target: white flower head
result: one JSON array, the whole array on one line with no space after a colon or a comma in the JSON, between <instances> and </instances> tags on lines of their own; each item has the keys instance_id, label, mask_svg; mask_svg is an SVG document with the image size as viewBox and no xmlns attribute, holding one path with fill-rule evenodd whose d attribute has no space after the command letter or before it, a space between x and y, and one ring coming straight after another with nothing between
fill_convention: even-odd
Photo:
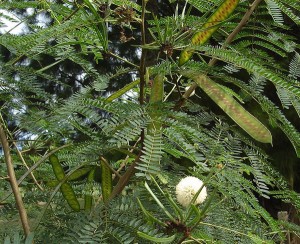
<instances>
[{"instance_id":1,"label":"white flower head","mask_svg":"<svg viewBox=\"0 0 300 244\"><path fill-rule=\"evenodd\" d=\"M183 207L187 207L191 202L193 198L200 189L202 187L203 183L200 179L197 178L192 176L189 176L184 178L177 184L176 189L176 194L177 200ZM205 186L204 186L201 191L194 203L195 205L202 203L206 199L207 195L207 191Z\"/></svg>"}]
</instances>

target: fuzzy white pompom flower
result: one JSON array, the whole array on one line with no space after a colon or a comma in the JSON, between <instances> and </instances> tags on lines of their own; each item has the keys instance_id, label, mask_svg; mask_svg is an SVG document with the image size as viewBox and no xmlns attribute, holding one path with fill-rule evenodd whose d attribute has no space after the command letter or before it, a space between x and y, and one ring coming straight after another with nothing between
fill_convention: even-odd
<instances>
[{"instance_id":1,"label":"fuzzy white pompom flower","mask_svg":"<svg viewBox=\"0 0 300 244\"><path fill-rule=\"evenodd\" d=\"M176 194L177 200L183 207L187 207L191 202L193 198L199 190L202 187L203 183L200 179L197 178L192 176L189 176L184 178L177 184L176 189ZM201 191L194 203L194 204L198 204L202 203L206 199L207 195L206 187L204 186Z\"/></svg>"}]
</instances>

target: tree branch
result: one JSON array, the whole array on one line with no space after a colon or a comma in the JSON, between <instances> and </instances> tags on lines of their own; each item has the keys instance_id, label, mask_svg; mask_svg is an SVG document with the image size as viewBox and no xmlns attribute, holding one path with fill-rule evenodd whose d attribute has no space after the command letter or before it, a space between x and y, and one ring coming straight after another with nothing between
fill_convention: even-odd
<instances>
[{"instance_id":1,"label":"tree branch","mask_svg":"<svg viewBox=\"0 0 300 244\"><path fill-rule=\"evenodd\" d=\"M30 228L26 210L22 199L16 178L14 169L9 145L6 134L3 127L2 123L0 123L0 138L4 153L5 160L7 168L7 172L9 177L10 184L15 198L16 203L19 213L24 232L27 237L30 232Z\"/></svg>"}]
</instances>

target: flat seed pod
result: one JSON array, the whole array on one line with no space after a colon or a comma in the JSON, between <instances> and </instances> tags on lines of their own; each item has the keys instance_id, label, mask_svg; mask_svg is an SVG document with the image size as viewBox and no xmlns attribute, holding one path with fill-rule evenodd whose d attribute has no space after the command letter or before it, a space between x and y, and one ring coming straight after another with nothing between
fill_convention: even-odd
<instances>
[{"instance_id":1,"label":"flat seed pod","mask_svg":"<svg viewBox=\"0 0 300 244\"><path fill-rule=\"evenodd\" d=\"M115 92L106 99L107 102L111 102L116 99L120 97L127 92L136 86L140 83L140 79L138 79L128 84L119 90Z\"/></svg>"},{"instance_id":2,"label":"flat seed pod","mask_svg":"<svg viewBox=\"0 0 300 244\"><path fill-rule=\"evenodd\" d=\"M218 8L208 19L206 23L202 26L202 30L194 34L190 42L194 45L202 45L207 42L212 35L219 27L221 22L227 19L232 13L238 5L239 1L240 0L225 0ZM183 65L185 63L190 59L193 54L193 50L189 48L187 48L181 52L179 59L179 66Z\"/></svg>"},{"instance_id":3,"label":"flat seed pod","mask_svg":"<svg viewBox=\"0 0 300 244\"><path fill-rule=\"evenodd\" d=\"M75 211L80 211L80 205L76 197L75 193L73 189L69 183L63 183L60 188L61 191L69 206Z\"/></svg>"},{"instance_id":4,"label":"flat seed pod","mask_svg":"<svg viewBox=\"0 0 300 244\"><path fill-rule=\"evenodd\" d=\"M67 202L70 207L75 211L79 211L80 210L80 206L75 194L74 191L69 183L63 183L60 188L61 191L63 196ZM49 157L49 160L51 164L55 175L58 181L62 181L65 177L65 174L62 166L57 156L53 154Z\"/></svg>"},{"instance_id":5,"label":"flat seed pod","mask_svg":"<svg viewBox=\"0 0 300 244\"><path fill-rule=\"evenodd\" d=\"M150 113L150 117L152 118L153 122L148 127L148 131L156 130L160 130L161 126L161 123L155 119L159 116L157 112L158 110L159 102L160 104L163 100L164 94L164 75L162 74L157 74L153 81L151 89L150 101L149 102L152 107L152 111Z\"/></svg>"},{"instance_id":6,"label":"flat seed pod","mask_svg":"<svg viewBox=\"0 0 300 244\"><path fill-rule=\"evenodd\" d=\"M106 204L108 202L112 191L112 173L109 167L101 160L101 180L102 194L103 200Z\"/></svg>"},{"instance_id":7,"label":"flat seed pod","mask_svg":"<svg viewBox=\"0 0 300 244\"><path fill-rule=\"evenodd\" d=\"M72 173L72 174L68 176L67 181L74 181L79 179L90 172L92 167L90 166L86 166L88 167L85 167L78 169Z\"/></svg>"},{"instance_id":8,"label":"flat seed pod","mask_svg":"<svg viewBox=\"0 0 300 244\"><path fill-rule=\"evenodd\" d=\"M56 187L59 183L59 181L57 180L49 180L51 181L47 181L46 185L49 187Z\"/></svg>"},{"instance_id":9,"label":"flat seed pod","mask_svg":"<svg viewBox=\"0 0 300 244\"><path fill-rule=\"evenodd\" d=\"M53 170L54 173L56 178L60 181L64 179L65 175L63 168L59 161L58 157L54 154L52 154L49 158L49 160L52 166Z\"/></svg>"},{"instance_id":10,"label":"flat seed pod","mask_svg":"<svg viewBox=\"0 0 300 244\"><path fill-rule=\"evenodd\" d=\"M263 143L272 143L272 136L269 130L257 119L246 110L230 95L220 86L206 76L201 74L202 75L192 75L191 77L198 85L226 114L230 117L244 130L252 137L256 140Z\"/></svg>"},{"instance_id":11,"label":"flat seed pod","mask_svg":"<svg viewBox=\"0 0 300 244\"><path fill-rule=\"evenodd\" d=\"M85 210L89 210L87 211L91 210L93 199L92 195L90 194L85 194ZM87 179L87 183L92 183L94 181L95 173L95 169L92 169L89 173Z\"/></svg>"},{"instance_id":12,"label":"flat seed pod","mask_svg":"<svg viewBox=\"0 0 300 244\"><path fill-rule=\"evenodd\" d=\"M162 74L157 74L153 81L151 89L150 102L151 103L162 102L164 93L164 75Z\"/></svg>"}]
</instances>

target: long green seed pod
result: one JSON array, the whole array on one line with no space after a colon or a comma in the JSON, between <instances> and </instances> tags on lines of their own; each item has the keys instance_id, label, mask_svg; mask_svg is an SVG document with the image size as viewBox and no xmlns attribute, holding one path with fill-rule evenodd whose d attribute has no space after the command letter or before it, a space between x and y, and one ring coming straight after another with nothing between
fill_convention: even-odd
<instances>
[{"instance_id":1,"label":"long green seed pod","mask_svg":"<svg viewBox=\"0 0 300 244\"><path fill-rule=\"evenodd\" d=\"M91 194L89 193L87 194L85 194L85 210L90 211L92 206L93 198ZM87 183L90 184L94 181L95 171L95 169L92 169L88 175L87 179Z\"/></svg>"},{"instance_id":2,"label":"long green seed pod","mask_svg":"<svg viewBox=\"0 0 300 244\"><path fill-rule=\"evenodd\" d=\"M203 30L198 32L192 37L191 42L194 45L202 45L208 41L208 40L212 35L219 27L221 22L228 18L232 13L238 5L239 1L240 0L225 0L218 8L208 19L207 21L202 27ZM179 66L183 65L185 63L190 59L193 54L193 50L188 48L181 52L179 59Z\"/></svg>"},{"instance_id":3,"label":"long green seed pod","mask_svg":"<svg viewBox=\"0 0 300 244\"><path fill-rule=\"evenodd\" d=\"M157 74L153 81L151 89L151 92L149 104L152 106L150 114L150 118L151 117L153 121L148 127L148 131L156 130L160 130L162 125L161 126L161 122L157 121L158 113L157 114L159 103L161 103L163 101L164 93L164 75L162 74Z\"/></svg>"},{"instance_id":4,"label":"long green seed pod","mask_svg":"<svg viewBox=\"0 0 300 244\"><path fill-rule=\"evenodd\" d=\"M80 168L75 171L70 175L68 176L67 181L74 181L78 180L89 173L91 171L92 167L93 166L87 166Z\"/></svg>"},{"instance_id":5,"label":"long green seed pod","mask_svg":"<svg viewBox=\"0 0 300 244\"><path fill-rule=\"evenodd\" d=\"M54 174L58 181L60 181L64 179L65 175L63 168L59 161L58 157L54 154L52 154L49 158L50 163L51 163Z\"/></svg>"},{"instance_id":6,"label":"long green seed pod","mask_svg":"<svg viewBox=\"0 0 300 244\"><path fill-rule=\"evenodd\" d=\"M164 93L164 75L162 74L157 74L153 81L151 89L150 102L150 104L153 104L158 102L162 102Z\"/></svg>"},{"instance_id":7,"label":"long green seed pod","mask_svg":"<svg viewBox=\"0 0 300 244\"><path fill-rule=\"evenodd\" d=\"M71 208L75 211L80 211L80 205L76 197L75 193L73 189L69 183L63 183L60 188L61 191L64 197Z\"/></svg>"},{"instance_id":8,"label":"long green seed pod","mask_svg":"<svg viewBox=\"0 0 300 244\"><path fill-rule=\"evenodd\" d=\"M67 202L70 207L75 211L79 211L80 209L80 205L76 197L75 193L73 189L69 183L63 183L60 188L61 191L63 196ZM56 155L52 154L49 158L49 160L52 166L53 170L54 173L58 181L61 181L65 178L65 174L62 166L59 161L58 157Z\"/></svg>"},{"instance_id":9,"label":"long green seed pod","mask_svg":"<svg viewBox=\"0 0 300 244\"><path fill-rule=\"evenodd\" d=\"M136 86L140 83L140 79L138 79L126 85L122 88L119 90L115 92L106 99L107 102L111 102L116 99L120 97L127 92Z\"/></svg>"},{"instance_id":10,"label":"long green seed pod","mask_svg":"<svg viewBox=\"0 0 300 244\"><path fill-rule=\"evenodd\" d=\"M200 74L201 75L192 75L191 77L198 85L226 114L230 117L244 130L252 137L256 140L263 143L272 143L272 136L269 130L257 119L246 110L230 95L220 86L216 83L204 75Z\"/></svg>"},{"instance_id":11,"label":"long green seed pod","mask_svg":"<svg viewBox=\"0 0 300 244\"><path fill-rule=\"evenodd\" d=\"M106 163L102 160L101 161L101 179L102 195L104 203L107 203L109 200L112 190L112 173L110 169Z\"/></svg>"}]
</instances>

